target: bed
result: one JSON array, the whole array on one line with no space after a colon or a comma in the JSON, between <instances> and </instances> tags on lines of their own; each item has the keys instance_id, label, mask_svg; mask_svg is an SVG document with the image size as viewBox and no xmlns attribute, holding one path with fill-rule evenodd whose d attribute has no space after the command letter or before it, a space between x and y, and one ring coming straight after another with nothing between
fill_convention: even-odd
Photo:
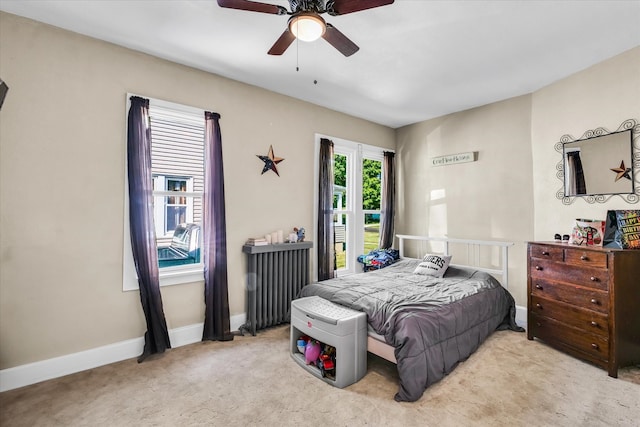
<instances>
[{"instance_id":1,"label":"bed","mask_svg":"<svg viewBox=\"0 0 640 427\"><path fill-rule=\"evenodd\" d=\"M368 351L397 364L400 381L399 389L394 398L398 401L417 401L428 386L440 380L474 352L496 329L524 330L515 324L515 303L508 290L508 247L513 244L508 242L437 238L419 236L397 235L400 259L390 266L374 271L340 277L307 285L301 290L299 297L318 296L338 304L366 313L369 326ZM408 245L414 257L407 256ZM500 276L502 284L494 277ZM440 269L442 263L449 264ZM454 262L459 259L464 263Z\"/></svg>"}]
</instances>

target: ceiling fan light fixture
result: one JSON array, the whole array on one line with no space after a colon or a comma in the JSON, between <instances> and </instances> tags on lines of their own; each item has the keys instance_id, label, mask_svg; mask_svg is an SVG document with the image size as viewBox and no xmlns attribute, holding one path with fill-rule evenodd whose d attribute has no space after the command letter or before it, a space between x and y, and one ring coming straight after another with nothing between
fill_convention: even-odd
<instances>
[{"instance_id":1,"label":"ceiling fan light fixture","mask_svg":"<svg viewBox=\"0 0 640 427\"><path fill-rule=\"evenodd\" d=\"M289 29L296 38L300 40L309 42L314 41L321 37L326 32L326 24L323 18L318 15L311 13L300 13L292 17L289 22Z\"/></svg>"}]
</instances>

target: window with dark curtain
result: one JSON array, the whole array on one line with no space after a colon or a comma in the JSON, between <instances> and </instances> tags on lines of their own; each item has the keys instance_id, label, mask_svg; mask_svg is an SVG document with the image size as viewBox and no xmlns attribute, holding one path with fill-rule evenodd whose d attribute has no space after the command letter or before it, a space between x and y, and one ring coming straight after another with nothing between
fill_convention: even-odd
<instances>
[{"instance_id":1,"label":"window with dark curtain","mask_svg":"<svg viewBox=\"0 0 640 427\"><path fill-rule=\"evenodd\" d=\"M381 206L380 241L379 246L384 249L389 248L393 245L394 231L395 201L395 154L392 152L384 152L383 171L383 182Z\"/></svg>"},{"instance_id":2,"label":"window with dark curtain","mask_svg":"<svg viewBox=\"0 0 640 427\"><path fill-rule=\"evenodd\" d=\"M319 187L317 237L318 259L318 280L320 281L329 279L334 277L335 263L334 254L335 250L334 243L333 220L333 188L334 184L333 161L333 142L323 137L320 141L319 162Z\"/></svg>"},{"instance_id":3,"label":"window with dark curtain","mask_svg":"<svg viewBox=\"0 0 640 427\"><path fill-rule=\"evenodd\" d=\"M146 322L147 330L144 337L145 341L143 353L138 359L138 363L144 361L147 356L162 352L171 347L163 307L159 283L158 260L155 238L155 231L153 205L153 185L151 169L151 130L149 126L149 100L135 96L130 98L131 104L128 117L127 164L129 199L129 215L132 251L138 279L141 302Z\"/></svg>"}]
</instances>

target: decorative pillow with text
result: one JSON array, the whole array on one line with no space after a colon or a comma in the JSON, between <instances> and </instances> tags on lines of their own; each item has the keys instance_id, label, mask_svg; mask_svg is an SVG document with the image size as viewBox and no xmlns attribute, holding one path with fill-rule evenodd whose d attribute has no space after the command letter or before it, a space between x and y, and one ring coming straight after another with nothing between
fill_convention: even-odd
<instances>
[{"instance_id":1,"label":"decorative pillow with text","mask_svg":"<svg viewBox=\"0 0 640 427\"><path fill-rule=\"evenodd\" d=\"M426 254L423 259L421 263L417 266L413 273L421 275L430 275L436 277L443 277L450 263L451 257L450 255L446 255Z\"/></svg>"}]
</instances>

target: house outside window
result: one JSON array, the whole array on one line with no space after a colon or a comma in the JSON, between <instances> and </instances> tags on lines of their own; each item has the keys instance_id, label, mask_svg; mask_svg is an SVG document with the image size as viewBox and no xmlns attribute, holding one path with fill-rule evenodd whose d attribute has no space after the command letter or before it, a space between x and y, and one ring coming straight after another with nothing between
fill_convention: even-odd
<instances>
[{"instance_id":1,"label":"house outside window","mask_svg":"<svg viewBox=\"0 0 640 427\"><path fill-rule=\"evenodd\" d=\"M154 197L154 217L161 286L198 281L203 279L203 266L200 252L204 179L204 110L150 98L149 110L151 131L151 154ZM128 199L125 211L125 262L123 290L137 289L137 279L131 253L128 218Z\"/></svg>"},{"instance_id":2,"label":"house outside window","mask_svg":"<svg viewBox=\"0 0 640 427\"><path fill-rule=\"evenodd\" d=\"M164 217L164 233L167 234L173 230L180 224L188 222L187 219L187 209L189 205L187 202L187 197L177 195L175 196L168 196L163 198L164 202L164 208L162 213ZM163 177L167 187L163 189L164 191L185 192L187 191L187 183L193 179L191 178L172 178Z\"/></svg>"},{"instance_id":3,"label":"house outside window","mask_svg":"<svg viewBox=\"0 0 640 427\"><path fill-rule=\"evenodd\" d=\"M156 233L157 239L167 238L171 238L176 227L180 224L193 222L194 215L193 210L193 198L187 197L180 193L193 192L193 177L182 177L159 175L153 176L154 186L154 193L159 194L170 193L175 192L175 195L165 196L156 196L154 202Z\"/></svg>"}]
</instances>

